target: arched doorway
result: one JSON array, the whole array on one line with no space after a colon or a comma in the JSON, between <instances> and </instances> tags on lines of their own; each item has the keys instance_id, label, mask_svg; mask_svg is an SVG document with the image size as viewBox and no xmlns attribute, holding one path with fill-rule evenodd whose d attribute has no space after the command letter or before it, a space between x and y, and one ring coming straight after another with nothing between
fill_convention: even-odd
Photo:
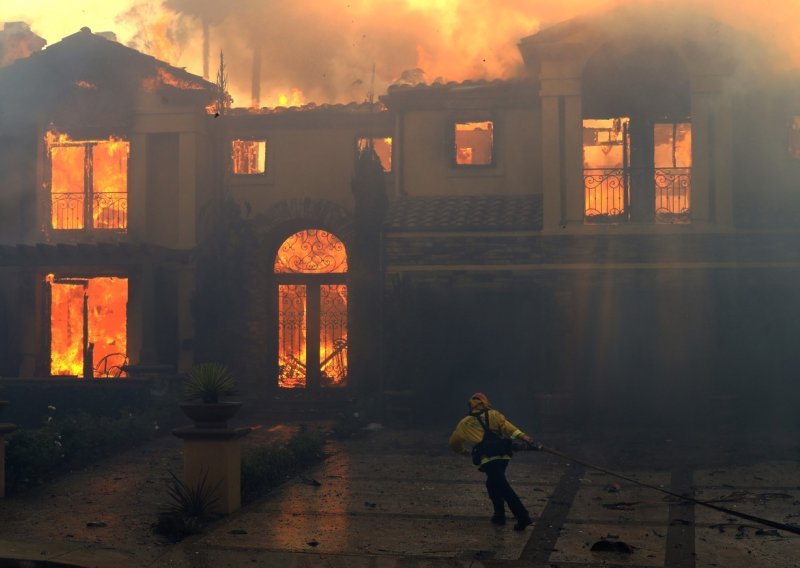
<instances>
[{"instance_id":1,"label":"arched doorway","mask_svg":"<svg viewBox=\"0 0 800 568\"><path fill-rule=\"evenodd\" d=\"M347 254L343 242L332 233L318 229L306 229L293 234L283 241L275 257L274 266L278 311L278 387L290 389L308 389L344 387L348 384L348 348Z\"/></svg>"}]
</instances>

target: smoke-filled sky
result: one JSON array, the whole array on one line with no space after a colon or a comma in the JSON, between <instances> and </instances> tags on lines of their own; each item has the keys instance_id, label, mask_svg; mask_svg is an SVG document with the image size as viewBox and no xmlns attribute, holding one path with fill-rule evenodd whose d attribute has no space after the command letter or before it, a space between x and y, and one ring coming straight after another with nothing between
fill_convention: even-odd
<instances>
[{"instance_id":1,"label":"smoke-filled sky","mask_svg":"<svg viewBox=\"0 0 800 568\"><path fill-rule=\"evenodd\" d=\"M364 101L373 82L377 95L401 77L429 81L513 76L522 62L516 46L519 39L555 22L621 4L654 4L664 10L673 10L678 3L695 7L704 5L729 24L778 42L789 60L800 64L800 41L797 24L800 19L800 0L682 0L667 2L657 0L190 0L0 0L0 21L24 21L51 44L87 25L94 31L114 31L121 42L202 76L202 18L210 23L211 52L210 77L214 81L220 50L224 52L235 107L251 104L253 46L260 45L262 54L261 105Z\"/></svg>"}]
</instances>

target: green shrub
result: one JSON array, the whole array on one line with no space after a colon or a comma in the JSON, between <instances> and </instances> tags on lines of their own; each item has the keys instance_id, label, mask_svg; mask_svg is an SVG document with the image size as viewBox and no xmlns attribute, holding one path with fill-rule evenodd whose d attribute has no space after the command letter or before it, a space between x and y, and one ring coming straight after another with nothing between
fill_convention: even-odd
<instances>
[{"instance_id":1,"label":"green shrub","mask_svg":"<svg viewBox=\"0 0 800 568\"><path fill-rule=\"evenodd\" d=\"M189 486L173 473L169 472L170 478L167 489L171 502L166 508L159 512L158 518L154 528L155 532L170 539L174 542L178 542L187 536L200 533L205 525L215 517L211 514L211 509L218 499L219 482L212 487L207 481L207 473L203 475L196 486Z\"/></svg>"},{"instance_id":2,"label":"green shrub","mask_svg":"<svg viewBox=\"0 0 800 568\"><path fill-rule=\"evenodd\" d=\"M189 399L199 398L205 403L218 403L221 397L236 393L235 379L226 366L218 363L203 363L195 366L188 374L184 382L184 392Z\"/></svg>"},{"instance_id":3,"label":"green shrub","mask_svg":"<svg viewBox=\"0 0 800 568\"><path fill-rule=\"evenodd\" d=\"M331 436L337 439L346 439L352 437L363 430L363 429L369 422L362 412L354 411L347 411L339 417L331 427Z\"/></svg>"},{"instance_id":4,"label":"green shrub","mask_svg":"<svg viewBox=\"0 0 800 568\"><path fill-rule=\"evenodd\" d=\"M21 429L9 435L6 457L7 488L10 492L39 484L56 475L73 468L77 468L152 438L158 433L157 424L150 413L136 413L125 411L120 418L98 417L83 412L61 413L50 406L50 414L43 427L35 429Z\"/></svg>"},{"instance_id":5,"label":"green shrub","mask_svg":"<svg viewBox=\"0 0 800 568\"><path fill-rule=\"evenodd\" d=\"M242 459L241 476L242 498L243 502L250 502L265 494L272 489L300 470L320 460L323 455L324 440L321 434L302 427L286 444L273 444L248 450L244 454Z\"/></svg>"}]
</instances>

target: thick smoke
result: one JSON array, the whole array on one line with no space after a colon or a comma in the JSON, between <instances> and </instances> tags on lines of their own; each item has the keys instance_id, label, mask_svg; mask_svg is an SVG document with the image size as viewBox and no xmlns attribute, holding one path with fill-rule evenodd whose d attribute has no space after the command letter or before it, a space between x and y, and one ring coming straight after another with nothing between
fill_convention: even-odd
<instances>
[{"instance_id":1,"label":"thick smoke","mask_svg":"<svg viewBox=\"0 0 800 568\"><path fill-rule=\"evenodd\" d=\"M211 77L215 71L220 50L224 51L235 106L249 106L254 47L261 48L261 104L277 105L282 94L297 103L365 101L373 84L378 95L394 82L427 82L473 79L508 78L520 74L522 62L516 42L550 24L620 6L647 6L664 16L664 25L691 26L693 14L704 11L729 25L767 39L782 49L775 62L796 65L800 62L798 39L790 28L800 15L800 1L791 0L769 8L753 0L736 3L735 9L728 0L683 0L670 2L631 0L469 0L334 0L322 3L315 0L239 0L231 3L214 0L165 0L160 13L149 13L153 3L138 0L121 20L141 30L132 45L199 74L202 69L202 21L208 22L211 41ZM158 47L156 38L166 37L171 48Z\"/></svg>"}]
</instances>

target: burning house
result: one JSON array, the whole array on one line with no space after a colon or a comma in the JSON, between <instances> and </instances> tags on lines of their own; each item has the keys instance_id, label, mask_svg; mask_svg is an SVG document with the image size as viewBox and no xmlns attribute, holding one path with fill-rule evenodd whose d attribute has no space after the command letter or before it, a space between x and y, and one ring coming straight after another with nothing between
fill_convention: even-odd
<instances>
[{"instance_id":1,"label":"burning house","mask_svg":"<svg viewBox=\"0 0 800 568\"><path fill-rule=\"evenodd\" d=\"M2 249L3 281L3 320L2 375L9 377L47 377L122 378L132 363L163 361L176 366L185 355L180 341L190 334L190 318L183 306L188 302L189 254L195 244L196 203L208 193L206 162L199 157L208 153L204 108L214 97L214 85L85 29L0 70L3 209Z\"/></svg>"},{"instance_id":2,"label":"burning house","mask_svg":"<svg viewBox=\"0 0 800 568\"><path fill-rule=\"evenodd\" d=\"M698 411L722 400L760 397L786 407L797 400L798 269L798 230L800 166L800 90L797 79L771 70L760 57L761 47L714 20L621 9L599 18L570 20L519 41L526 72L516 79L393 86L375 103L268 109L232 109L216 117L205 110L217 98L216 85L85 30L0 70L0 181L3 222L0 368L6 377L125 378L130 369L158 365L184 372L193 361L221 357L237 370L248 393L261 401L286 396L315 399L328 393L416 392L429 406L460 405L451 395L479 389L497 391L498 401L553 410L579 409L583 415L635 405L652 418L667 407Z\"/></svg>"}]
</instances>

